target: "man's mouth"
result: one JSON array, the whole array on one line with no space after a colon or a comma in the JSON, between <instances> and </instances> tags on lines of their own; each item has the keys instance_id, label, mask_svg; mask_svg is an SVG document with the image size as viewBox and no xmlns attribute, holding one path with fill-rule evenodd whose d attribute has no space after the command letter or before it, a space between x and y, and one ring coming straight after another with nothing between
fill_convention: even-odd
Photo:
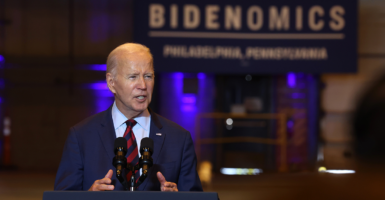
<instances>
[{"instance_id":1,"label":"man's mouth","mask_svg":"<svg viewBox=\"0 0 385 200\"><path fill-rule=\"evenodd\" d=\"M138 98L140 100L144 99L146 96L138 96L135 98Z\"/></svg>"}]
</instances>

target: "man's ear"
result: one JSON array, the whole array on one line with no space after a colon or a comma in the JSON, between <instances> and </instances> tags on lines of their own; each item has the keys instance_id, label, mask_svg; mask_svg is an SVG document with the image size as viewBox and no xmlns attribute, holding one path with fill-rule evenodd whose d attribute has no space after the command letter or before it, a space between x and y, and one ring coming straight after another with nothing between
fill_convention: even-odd
<instances>
[{"instance_id":1,"label":"man's ear","mask_svg":"<svg viewBox=\"0 0 385 200\"><path fill-rule=\"evenodd\" d=\"M115 94L116 92L114 88L114 77L111 73L107 73L106 75L106 79L107 85L110 91Z\"/></svg>"}]
</instances>

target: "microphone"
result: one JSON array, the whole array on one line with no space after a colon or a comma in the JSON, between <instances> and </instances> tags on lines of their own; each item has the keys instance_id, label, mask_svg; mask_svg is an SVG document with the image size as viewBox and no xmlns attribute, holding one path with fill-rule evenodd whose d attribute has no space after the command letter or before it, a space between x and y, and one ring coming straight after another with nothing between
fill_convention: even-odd
<instances>
[{"instance_id":1,"label":"microphone","mask_svg":"<svg viewBox=\"0 0 385 200\"><path fill-rule=\"evenodd\" d=\"M116 167L116 176L121 183L122 183L125 181L123 175L123 171L127 166L127 160L125 156L126 156L127 152L127 141L125 138L121 137L120 137L116 139L115 138L114 149L115 156L113 159L113 166Z\"/></svg>"},{"instance_id":2,"label":"microphone","mask_svg":"<svg viewBox=\"0 0 385 200\"><path fill-rule=\"evenodd\" d=\"M148 169L149 168L153 165L153 160L151 156L152 156L153 150L153 140L150 138L146 137L141 140L141 144L140 149L141 157L139 161L139 164L142 169L142 172L146 177Z\"/></svg>"}]
</instances>

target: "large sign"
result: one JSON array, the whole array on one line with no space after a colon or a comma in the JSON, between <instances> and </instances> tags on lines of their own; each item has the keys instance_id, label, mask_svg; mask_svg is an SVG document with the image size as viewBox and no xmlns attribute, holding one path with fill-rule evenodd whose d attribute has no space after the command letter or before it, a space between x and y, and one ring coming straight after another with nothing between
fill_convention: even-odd
<instances>
[{"instance_id":1,"label":"large sign","mask_svg":"<svg viewBox=\"0 0 385 200\"><path fill-rule=\"evenodd\" d=\"M232 0L188 0L184 1L158 0L136 0L134 13L134 41L148 46L153 54L156 71L208 72L221 73L265 73L310 72L317 73L330 72L355 72L357 68L357 0L293 0L289 1L279 0L262 1Z\"/></svg>"}]
</instances>

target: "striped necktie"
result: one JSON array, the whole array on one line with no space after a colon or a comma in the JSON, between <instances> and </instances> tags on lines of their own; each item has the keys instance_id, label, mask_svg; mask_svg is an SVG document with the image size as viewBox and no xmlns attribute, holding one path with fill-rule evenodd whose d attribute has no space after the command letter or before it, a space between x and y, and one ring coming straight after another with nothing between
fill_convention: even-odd
<instances>
[{"instance_id":1,"label":"striped necktie","mask_svg":"<svg viewBox=\"0 0 385 200\"><path fill-rule=\"evenodd\" d=\"M127 162L129 167L130 165L130 168L138 164L139 160L138 153L138 149L136 139L132 129L136 124L138 122L134 121L136 120L130 119L126 121L127 127L123 137L127 139ZM138 180L140 175L139 170L135 170L135 177L136 183ZM128 183L131 178L132 173L130 170L127 174L127 179Z\"/></svg>"}]
</instances>

